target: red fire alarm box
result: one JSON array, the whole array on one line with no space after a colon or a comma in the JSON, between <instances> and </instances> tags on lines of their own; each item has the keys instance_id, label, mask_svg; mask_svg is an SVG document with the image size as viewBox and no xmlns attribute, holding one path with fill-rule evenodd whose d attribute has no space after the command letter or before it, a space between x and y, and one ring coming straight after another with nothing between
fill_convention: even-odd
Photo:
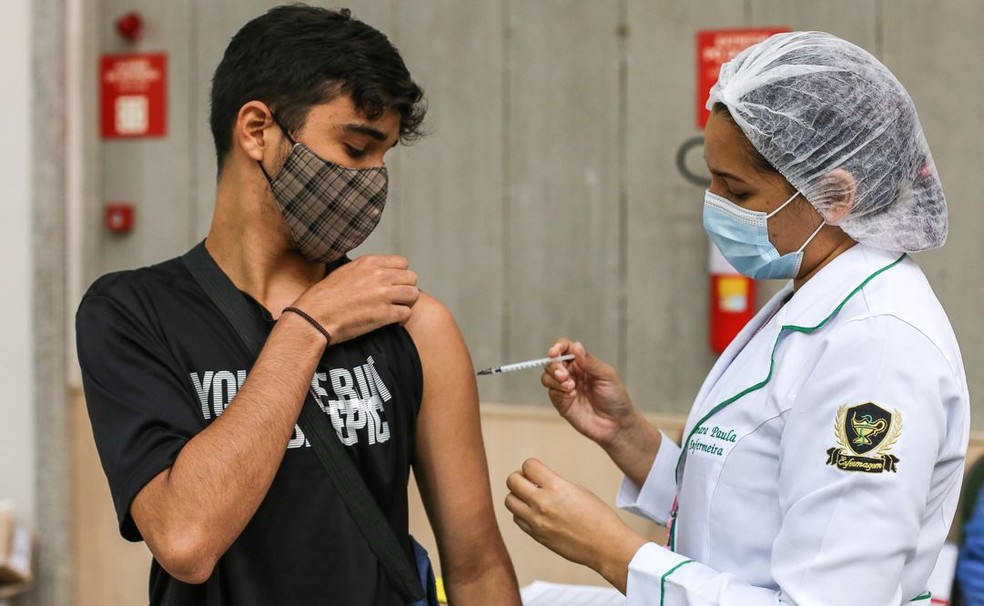
<instances>
[{"instance_id":1,"label":"red fire alarm box","mask_svg":"<svg viewBox=\"0 0 984 606\"><path fill-rule=\"evenodd\" d=\"M101 116L101 132L103 138L127 138L160 137L166 134L167 55L163 53L142 53L144 54L103 55L100 62Z\"/></svg>"},{"instance_id":2,"label":"red fire alarm box","mask_svg":"<svg viewBox=\"0 0 984 606\"><path fill-rule=\"evenodd\" d=\"M114 233L127 233L133 230L135 219L135 210L132 204L128 203L107 203L104 209L104 225L107 230Z\"/></svg>"},{"instance_id":3,"label":"red fire alarm box","mask_svg":"<svg viewBox=\"0 0 984 606\"><path fill-rule=\"evenodd\" d=\"M791 31L788 27L769 27L765 28L716 30L697 31L697 83L696 100L697 104L696 119L698 128L704 129L710 112L705 107L711 88L717 81L721 65L731 60L743 50L776 34Z\"/></svg>"}]
</instances>

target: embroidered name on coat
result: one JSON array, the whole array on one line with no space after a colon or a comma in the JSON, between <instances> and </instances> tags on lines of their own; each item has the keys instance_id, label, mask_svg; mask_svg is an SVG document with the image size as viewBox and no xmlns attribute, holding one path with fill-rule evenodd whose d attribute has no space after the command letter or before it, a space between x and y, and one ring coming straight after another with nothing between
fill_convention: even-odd
<instances>
[{"instance_id":1,"label":"embroidered name on coat","mask_svg":"<svg viewBox=\"0 0 984 606\"><path fill-rule=\"evenodd\" d=\"M703 453L719 457L725 457L737 441L738 435L734 429L715 426L711 427L701 426L694 430L687 445L688 454Z\"/></svg>"}]
</instances>

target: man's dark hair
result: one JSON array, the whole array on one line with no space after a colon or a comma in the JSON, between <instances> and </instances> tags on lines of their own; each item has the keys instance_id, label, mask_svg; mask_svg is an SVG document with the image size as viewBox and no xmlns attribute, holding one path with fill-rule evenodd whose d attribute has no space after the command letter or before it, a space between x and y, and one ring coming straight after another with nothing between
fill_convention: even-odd
<instances>
[{"instance_id":1,"label":"man's dark hair","mask_svg":"<svg viewBox=\"0 0 984 606\"><path fill-rule=\"evenodd\" d=\"M264 102L275 112L278 120L291 133L303 127L312 106L327 102L344 94L350 95L356 108L373 121L390 108L400 113L400 141L407 144L422 135L421 126L426 109L422 101L423 91L413 80L398 51L382 33L351 17L348 9L335 11L299 4L276 7L242 27L230 41L212 79L210 124L215 144L219 173L232 144L232 130L241 107L252 99Z\"/></svg>"}]
</instances>

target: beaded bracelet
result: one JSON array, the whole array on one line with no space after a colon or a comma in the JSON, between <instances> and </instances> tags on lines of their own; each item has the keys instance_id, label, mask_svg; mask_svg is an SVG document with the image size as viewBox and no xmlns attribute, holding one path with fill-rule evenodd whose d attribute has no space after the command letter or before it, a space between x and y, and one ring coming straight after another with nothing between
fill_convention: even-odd
<instances>
[{"instance_id":1,"label":"beaded bracelet","mask_svg":"<svg viewBox=\"0 0 984 606\"><path fill-rule=\"evenodd\" d=\"M302 310L292 306L283 308L282 313L291 312L296 314L303 318L321 333L326 339L326 346L331 344L332 340L331 334L314 318Z\"/></svg>"}]
</instances>

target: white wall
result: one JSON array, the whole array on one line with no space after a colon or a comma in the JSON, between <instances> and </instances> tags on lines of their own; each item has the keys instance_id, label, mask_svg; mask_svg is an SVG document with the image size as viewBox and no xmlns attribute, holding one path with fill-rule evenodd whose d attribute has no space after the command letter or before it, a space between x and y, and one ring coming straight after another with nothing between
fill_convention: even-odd
<instances>
[{"instance_id":1,"label":"white wall","mask_svg":"<svg viewBox=\"0 0 984 606\"><path fill-rule=\"evenodd\" d=\"M31 0L4 0L4 17L0 22L0 78L4 90L0 98L0 118L4 134L0 152L0 284L0 317L5 321L0 337L0 498L11 497L15 499L19 518L32 521L35 502L35 438L33 405L34 383L33 359L32 256L32 200L31 179L32 123L30 116L32 47L30 37Z\"/></svg>"}]
</instances>

